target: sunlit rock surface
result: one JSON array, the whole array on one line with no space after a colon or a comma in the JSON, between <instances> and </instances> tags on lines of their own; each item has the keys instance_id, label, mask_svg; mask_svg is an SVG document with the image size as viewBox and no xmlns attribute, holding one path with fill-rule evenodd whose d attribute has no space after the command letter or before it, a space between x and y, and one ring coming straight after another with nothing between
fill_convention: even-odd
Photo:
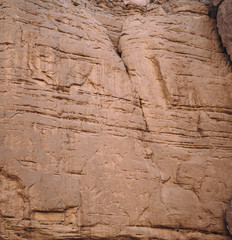
<instances>
[{"instance_id":1,"label":"sunlit rock surface","mask_svg":"<svg viewBox=\"0 0 232 240\"><path fill-rule=\"evenodd\" d=\"M217 24L219 33L221 37L222 41L223 44L226 49L227 52L230 56L231 62L232 60L232 16L232 1L230 0L224 0L218 1L214 0L213 2L217 7L218 5Z\"/></svg>"},{"instance_id":2,"label":"sunlit rock surface","mask_svg":"<svg viewBox=\"0 0 232 240\"><path fill-rule=\"evenodd\" d=\"M0 0L0 33L1 100L0 111L1 123L0 186L0 238L10 240L33 239L137 239L188 240L193 239L230 240L228 229L231 229L231 213L229 207L232 196L232 142L232 105L232 74L231 63L221 44L215 19L208 16L209 6L198 1L184 1L154 2L146 5L126 4L122 1L49 0Z\"/></svg>"}]
</instances>

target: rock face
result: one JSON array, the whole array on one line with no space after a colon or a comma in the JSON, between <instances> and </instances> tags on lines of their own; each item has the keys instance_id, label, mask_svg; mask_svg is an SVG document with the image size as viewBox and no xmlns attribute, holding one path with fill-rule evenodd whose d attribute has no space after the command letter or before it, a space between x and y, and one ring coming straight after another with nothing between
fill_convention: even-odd
<instances>
[{"instance_id":1,"label":"rock face","mask_svg":"<svg viewBox=\"0 0 232 240\"><path fill-rule=\"evenodd\" d=\"M231 234L232 234L232 200L226 212L226 220L228 225L228 229Z\"/></svg>"},{"instance_id":2,"label":"rock face","mask_svg":"<svg viewBox=\"0 0 232 240\"><path fill-rule=\"evenodd\" d=\"M232 16L232 1L230 0L224 0L222 1L216 1L212 2L217 6L218 6L217 23L219 33L222 39L223 44L226 48L227 52L230 56L231 62L232 60Z\"/></svg>"},{"instance_id":3,"label":"rock face","mask_svg":"<svg viewBox=\"0 0 232 240\"><path fill-rule=\"evenodd\" d=\"M147 0L124 0L122 1L126 4L129 4L141 6L145 6L151 1Z\"/></svg>"},{"instance_id":4,"label":"rock face","mask_svg":"<svg viewBox=\"0 0 232 240\"><path fill-rule=\"evenodd\" d=\"M232 195L232 142L232 105L232 71L230 61L223 51L217 33L215 20L208 16L208 8L204 3L189 1L171 1L165 6L153 3L141 8L132 5L127 7L122 1L48 0L1 0L0 39L1 94L2 98L0 112L1 119L0 192L0 238L9 240L30 239L145 239L186 239L229 240L229 234L224 220Z\"/></svg>"}]
</instances>

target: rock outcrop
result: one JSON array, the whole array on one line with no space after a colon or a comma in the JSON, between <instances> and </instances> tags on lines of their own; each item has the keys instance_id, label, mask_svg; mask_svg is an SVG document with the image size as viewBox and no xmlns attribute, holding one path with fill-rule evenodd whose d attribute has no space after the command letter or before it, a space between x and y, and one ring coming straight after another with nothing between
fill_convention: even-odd
<instances>
[{"instance_id":1,"label":"rock outcrop","mask_svg":"<svg viewBox=\"0 0 232 240\"><path fill-rule=\"evenodd\" d=\"M232 236L232 200L226 212L226 220L228 225L228 229Z\"/></svg>"},{"instance_id":2,"label":"rock outcrop","mask_svg":"<svg viewBox=\"0 0 232 240\"><path fill-rule=\"evenodd\" d=\"M227 53L230 55L231 62L232 60L232 16L232 1L230 0L219 0L221 1L214 0L213 2L215 6L218 6L217 23L219 33L222 39L223 44L226 49Z\"/></svg>"},{"instance_id":3,"label":"rock outcrop","mask_svg":"<svg viewBox=\"0 0 232 240\"><path fill-rule=\"evenodd\" d=\"M231 213L228 209L232 196L232 144L231 140L232 134L232 74L231 63L221 46L214 19L208 16L209 7L203 3L190 1L171 1L164 5L152 3L146 6L126 5L122 1L48 0L0 0L1 13L0 22L1 93L0 118L1 139L0 150L0 239L14 240L31 239L35 240L56 239L185 239L230 240L228 229L224 219L231 225Z\"/></svg>"}]
</instances>

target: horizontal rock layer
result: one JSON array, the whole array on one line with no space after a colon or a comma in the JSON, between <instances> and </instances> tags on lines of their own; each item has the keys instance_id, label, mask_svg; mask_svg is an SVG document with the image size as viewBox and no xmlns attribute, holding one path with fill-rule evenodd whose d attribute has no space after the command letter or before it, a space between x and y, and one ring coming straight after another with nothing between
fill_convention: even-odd
<instances>
[{"instance_id":1,"label":"horizontal rock layer","mask_svg":"<svg viewBox=\"0 0 232 240\"><path fill-rule=\"evenodd\" d=\"M125 4L120 1L85 1L41 0L9 1L1 0L0 26L1 90L2 99L0 107L1 126L0 191L0 235L2 239L87 239L91 238L124 239L192 239L223 240L230 239L224 219L232 196L231 163L232 109L231 105L232 75L231 65L221 46L217 32L215 20L208 16L208 6L203 3L190 1L174 1L161 5L153 3L143 7Z\"/></svg>"}]
</instances>

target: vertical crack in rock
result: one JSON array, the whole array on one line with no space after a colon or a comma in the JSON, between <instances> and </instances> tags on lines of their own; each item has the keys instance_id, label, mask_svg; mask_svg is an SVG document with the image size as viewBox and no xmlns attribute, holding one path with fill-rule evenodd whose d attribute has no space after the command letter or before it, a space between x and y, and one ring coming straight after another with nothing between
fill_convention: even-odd
<instances>
[{"instance_id":1,"label":"vertical crack in rock","mask_svg":"<svg viewBox=\"0 0 232 240\"><path fill-rule=\"evenodd\" d=\"M128 67L126 63L123 58L122 54L123 54L121 50L118 50L118 54L122 61L124 65L129 78L135 90L138 97L139 103L140 108L141 110L145 125L145 131L149 132L149 128L146 117L144 111L143 101L139 94L139 92L136 88L136 87L133 82L132 77L132 76ZM118 49L121 49L119 46ZM119 41L120 43L120 40Z\"/></svg>"},{"instance_id":2,"label":"vertical crack in rock","mask_svg":"<svg viewBox=\"0 0 232 240\"><path fill-rule=\"evenodd\" d=\"M163 95L164 98L166 102L166 106L169 107L171 106L172 102L173 102L171 98L170 93L166 85L166 83L162 73L160 63L157 57L153 55L151 59L150 59L153 64L155 71L157 72L158 78L161 88Z\"/></svg>"},{"instance_id":3,"label":"vertical crack in rock","mask_svg":"<svg viewBox=\"0 0 232 240\"><path fill-rule=\"evenodd\" d=\"M143 118L145 122L146 131L149 132L149 129L147 121L144 113L142 100L140 96L138 96L139 98L139 104L142 112Z\"/></svg>"}]
</instances>

